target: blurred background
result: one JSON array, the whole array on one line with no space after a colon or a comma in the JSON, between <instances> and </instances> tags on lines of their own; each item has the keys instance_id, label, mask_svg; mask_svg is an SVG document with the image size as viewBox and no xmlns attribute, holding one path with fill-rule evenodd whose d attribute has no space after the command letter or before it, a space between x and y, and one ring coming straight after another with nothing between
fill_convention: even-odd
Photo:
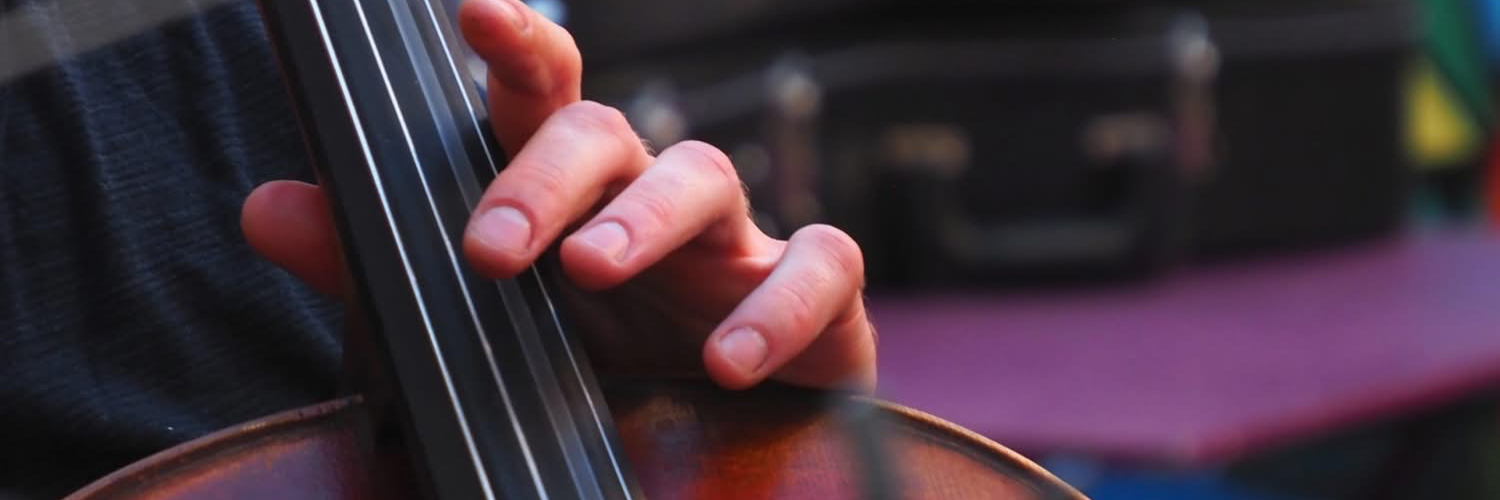
<instances>
[{"instance_id":1,"label":"blurred background","mask_svg":"<svg viewBox=\"0 0 1500 500\"><path fill-rule=\"evenodd\" d=\"M1500 275L1500 161L1495 146L1495 71L1500 60L1500 0L1301 0L1297 1L993 0L984 2L868 0L537 0L530 2L572 30L586 58L586 97L620 106L643 135L659 146L686 139L707 140L731 154L753 196L758 223L780 237L810 223L832 223L855 235L867 253L870 306L881 335L881 396L945 417L1032 457L1095 498L1211 499L1500 498L1500 419L1494 396L1500 381Z\"/></svg>"}]
</instances>

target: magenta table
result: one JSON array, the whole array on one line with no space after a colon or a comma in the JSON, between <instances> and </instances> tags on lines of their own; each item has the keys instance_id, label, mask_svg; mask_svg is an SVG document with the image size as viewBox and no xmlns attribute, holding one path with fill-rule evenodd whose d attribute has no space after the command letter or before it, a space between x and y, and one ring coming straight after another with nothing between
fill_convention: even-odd
<instances>
[{"instance_id":1,"label":"magenta table","mask_svg":"<svg viewBox=\"0 0 1500 500\"><path fill-rule=\"evenodd\" d=\"M881 332L881 396L931 412L1019 449L1041 452L1083 452L1112 457L1187 462L1221 460L1394 413L1453 401L1477 389L1500 386L1500 236L1471 230L1408 236L1353 248L1246 263L1199 267L1140 286L1030 294L877 296L871 299L872 313Z\"/></svg>"}]
</instances>

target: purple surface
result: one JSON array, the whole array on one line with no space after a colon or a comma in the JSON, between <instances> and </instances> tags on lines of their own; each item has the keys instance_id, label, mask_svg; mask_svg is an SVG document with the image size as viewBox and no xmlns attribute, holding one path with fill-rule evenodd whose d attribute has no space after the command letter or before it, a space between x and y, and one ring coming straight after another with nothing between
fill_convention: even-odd
<instances>
[{"instance_id":1,"label":"purple surface","mask_svg":"<svg viewBox=\"0 0 1500 500\"><path fill-rule=\"evenodd\" d=\"M1110 456L1186 462L1220 460L1403 409L1450 400L1476 388L1500 384L1500 237L1473 232L1409 237L1350 249L1278 260L1194 269L1142 286L1040 294L872 296L871 311L881 333L881 396L922 409L1021 450L1086 452Z\"/></svg>"}]
</instances>

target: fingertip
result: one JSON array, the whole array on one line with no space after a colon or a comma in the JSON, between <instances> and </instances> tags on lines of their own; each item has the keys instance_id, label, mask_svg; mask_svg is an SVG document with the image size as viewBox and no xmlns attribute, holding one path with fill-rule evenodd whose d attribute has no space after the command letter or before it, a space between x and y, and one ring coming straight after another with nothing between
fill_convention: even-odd
<instances>
[{"instance_id":1,"label":"fingertip","mask_svg":"<svg viewBox=\"0 0 1500 500\"><path fill-rule=\"evenodd\" d=\"M559 255L564 272L575 285L587 291L600 291L618 286L630 278L621 265L610 255L611 249L603 247L597 242L592 242L576 233L564 239L559 249Z\"/></svg>"},{"instance_id":2,"label":"fingertip","mask_svg":"<svg viewBox=\"0 0 1500 500\"><path fill-rule=\"evenodd\" d=\"M336 232L323 190L318 186L296 181L272 181L257 187L248 195L242 206L241 221L242 231L249 245L263 257L293 274L318 291L332 296L342 293L341 279L343 270L336 237Z\"/></svg>"},{"instance_id":3,"label":"fingertip","mask_svg":"<svg viewBox=\"0 0 1500 500\"><path fill-rule=\"evenodd\" d=\"M704 364L713 378L726 388L745 387L769 377L795 385L823 388L845 389L867 392L874 387L875 356L874 334L858 288L862 266L857 247L843 232L829 226L811 226L793 235L772 272L724 321L705 347ZM732 341L734 331L748 324L766 334L770 354L764 364L752 369L746 360L743 343Z\"/></svg>"},{"instance_id":4,"label":"fingertip","mask_svg":"<svg viewBox=\"0 0 1500 500\"><path fill-rule=\"evenodd\" d=\"M515 254L508 250L498 247L493 243L475 235L473 231L469 231L463 239L463 251L470 264L480 275L493 279L506 279L513 278L526 268L527 264L521 256Z\"/></svg>"},{"instance_id":5,"label":"fingertip","mask_svg":"<svg viewBox=\"0 0 1500 500\"><path fill-rule=\"evenodd\" d=\"M263 253L279 251L278 228L287 222L295 221L309 210L323 211L312 203L322 201L308 199L321 196L316 186L296 181L271 181L256 187L246 198L242 205L240 224L249 243L255 248Z\"/></svg>"},{"instance_id":6,"label":"fingertip","mask_svg":"<svg viewBox=\"0 0 1500 500\"><path fill-rule=\"evenodd\" d=\"M258 242L258 236L261 232L260 227L261 220L258 215L267 205L267 198L275 196L276 182L271 182L256 187L251 191L242 204L240 218L240 223L242 231L252 246L256 246Z\"/></svg>"},{"instance_id":7,"label":"fingertip","mask_svg":"<svg viewBox=\"0 0 1500 500\"><path fill-rule=\"evenodd\" d=\"M717 333L705 343L703 351L703 362L705 371L711 380L723 388L730 390L741 390L748 389L762 382L765 377L756 370L743 367L741 363L734 361L734 357L726 346L726 338L730 332L726 331Z\"/></svg>"}]
</instances>

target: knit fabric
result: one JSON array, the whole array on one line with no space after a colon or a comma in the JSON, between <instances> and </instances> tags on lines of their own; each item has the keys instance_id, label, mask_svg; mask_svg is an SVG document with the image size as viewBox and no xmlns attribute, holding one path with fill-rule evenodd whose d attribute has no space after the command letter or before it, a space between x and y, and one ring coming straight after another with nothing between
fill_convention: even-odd
<instances>
[{"instance_id":1,"label":"knit fabric","mask_svg":"<svg viewBox=\"0 0 1500 500\"><path fill-rule=\"evenodd\" d=\"M0 68L41 59L54 59L0 81L0 294L0 498L56 498L132 461L194 437L239 422L332 397L338 369L340 308L252 252L239 229L239 208L252 187L272 179L312 179L305 151L254 1L131 0L0 0ZM98 35L168 10L187 13L98 46L89 46Z\"/></svg>"}]
</instances>

